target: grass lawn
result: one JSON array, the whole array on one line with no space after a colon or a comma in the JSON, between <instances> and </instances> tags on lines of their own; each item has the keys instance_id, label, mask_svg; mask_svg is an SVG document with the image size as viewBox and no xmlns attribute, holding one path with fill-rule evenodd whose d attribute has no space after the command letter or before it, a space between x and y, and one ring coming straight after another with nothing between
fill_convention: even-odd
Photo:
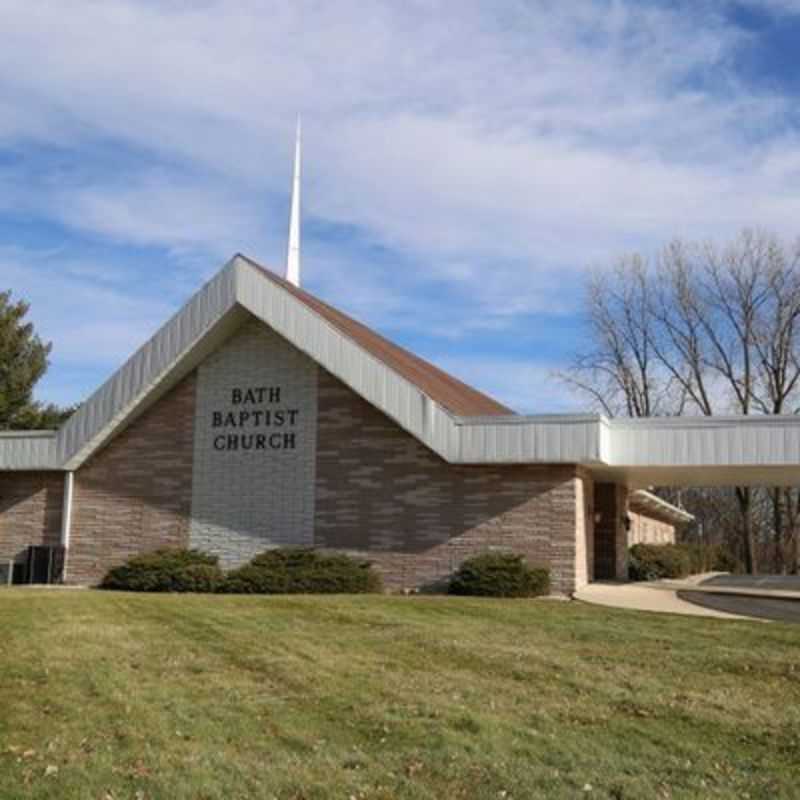
<instances>
[{"instance_id":1,"label":"grass lawn","mask_svg":"<svg viewBox=\"0 0 800 800\"><path fill-rule=\"evenodd\" d=\"M458 598L151 596L83 591L0 589L0 798L195 799L275 798L301 800L320 798L512 799L537 798L798 798L800 792L800 626L651 615L552 601L485 601Z\"/></svg>"}]
</instances>

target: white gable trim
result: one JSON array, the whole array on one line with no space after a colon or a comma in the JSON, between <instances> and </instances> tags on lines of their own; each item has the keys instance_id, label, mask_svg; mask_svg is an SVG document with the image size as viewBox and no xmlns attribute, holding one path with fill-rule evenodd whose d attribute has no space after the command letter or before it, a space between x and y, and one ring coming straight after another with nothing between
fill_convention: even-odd
<instances>
[{"instance_id":1,"label":"white gable trim","mask_svg":"<svg viewBox=\"0 0 800 800\"><path fill-rule=\"evenodd\" d=\"M234 258L210 281L73 414L58 433L57 460L62 469L75 470L100 447L139 410L144 402L158 392L179 366L183 357L190 353L234 307L236 295L236 267Z\"/></svg>"}]
</instances>

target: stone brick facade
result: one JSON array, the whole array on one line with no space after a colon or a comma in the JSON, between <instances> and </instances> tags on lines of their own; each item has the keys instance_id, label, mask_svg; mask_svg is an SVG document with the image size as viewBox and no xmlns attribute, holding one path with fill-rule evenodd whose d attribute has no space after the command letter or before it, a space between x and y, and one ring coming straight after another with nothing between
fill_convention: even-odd
<instances>
[{"instance_id":1,"label":"stone brick facade","mask_svg":"<svg viewBox=\"0 0 800 800\"><path fill-rule=\"evenodd\" d=\"M576 524L578 516L584 517L583 481L574 466L471 466L449 465L327 372L320 369L316 488L315 543L319 547L341 549L364 555L376 564L389 588L396 589L434 584L455 570L465 557L493 548L523 553L531 563L550 567L554 591L571 592L576 584Z\"/></svg>"},{"instance_id":2,"label":"stone brick facade","mask_svg":"<svg viewBox=\"0 0 800 800\"><path fill-rule=\"evenodd\" d=\"M60 545L64 479L62 472L0 472L0 560L23 560L30 545L56 546Z\"/></svg>"},{"instance_id":3,"label":"stone brick facade","mask_svg":"<svg viewBox=\"0 0 800 800\"><path fill-rule=\"evenodd\" d=\"M67 581L71 583L96 583L110 567L122 562L131 555L161 547L187 547L191 504L195 389L196 377L192 373L118 435L75 473L71 538L66 567Z\"/></svg>"},{"instance_id":4,"label":"stone brick facade","mask_svg":"<svg viewBox=\"0 0 800 800\"><path fill-rule=\"evenodd\" d=\"M194 451L192 515L190 541L192 546L219 555L223 565L238 565L273 545L313 545L315 448L317 416L317 364L257 320L252 320L198 367Z\"/></svg>"}]
</instances>

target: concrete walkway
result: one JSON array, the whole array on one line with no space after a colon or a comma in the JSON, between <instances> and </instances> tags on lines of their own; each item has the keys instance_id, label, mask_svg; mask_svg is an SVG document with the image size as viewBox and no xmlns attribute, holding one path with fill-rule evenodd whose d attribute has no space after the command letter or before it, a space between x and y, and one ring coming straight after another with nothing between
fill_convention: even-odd
<instances>
[{"instance_id":1,"label":"concrete walkway","mask_svg":"<svg viewBox=\"0 0 800 800\"><path fill-rule=\"evenodd\" d=\"M645 583L599 582L592 583L576 592L574 598L584 602L611 607L645 611L731 619L752 619L752 618L692 604L677 597L676 589L662 581Z\"/></svg>"}]
</instances>

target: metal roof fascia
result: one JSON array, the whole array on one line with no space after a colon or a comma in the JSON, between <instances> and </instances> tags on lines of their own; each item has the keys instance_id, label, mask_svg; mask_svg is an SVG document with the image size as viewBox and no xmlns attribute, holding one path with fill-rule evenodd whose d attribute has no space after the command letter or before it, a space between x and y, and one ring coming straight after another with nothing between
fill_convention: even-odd
<instances>
[{"instance_id":1,"label":"metal roof fascia","mask_svg":"<svg viewBox=\"0 0 800 800\"><path fill-rule=\"evenodd\" d=\"M56 431L5 431L0 433L0 470L18 471L27 470L53 470L58 469L56 450Z\"/></svg>"},{"instance_id":2,"label":"metal roof fascia","mask_svg":"<svg viewBox=\"0 0 800 800\"><path fill-rule=\"evenodd\" d=\"M609 421L612 445L606 462L610 466L633 467L721 467L800 466L800 416L753 416L616 419Z\"/></svg>"},{"instance_id":3,"label":"metal roof fascia","mask_svg":"<svg viewBox=\"0 0 800 800\"><path fill-rule=\"evenodd\" d=\"M70 470L76 469L112 435L141 404L168 376L184 355L200 342L216 323L235 306L235 272L232 260L209 281L76 411L57 433L57 462L60 467Z\"/></svg>"}]
</instances>

